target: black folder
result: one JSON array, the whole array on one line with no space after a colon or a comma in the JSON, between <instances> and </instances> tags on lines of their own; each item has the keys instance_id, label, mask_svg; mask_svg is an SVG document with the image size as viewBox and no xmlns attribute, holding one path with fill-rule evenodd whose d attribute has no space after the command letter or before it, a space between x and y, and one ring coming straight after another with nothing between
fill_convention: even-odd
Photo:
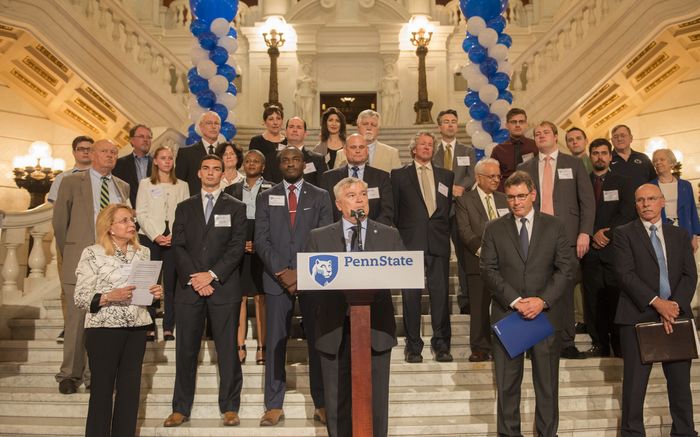
<instances>
[{"instance_id":1,"label":"black folder","mask_svg":"<svg viewBox=\"0 0 700 437\"><path fill-rule=\"evenodd\" d=\"M642 363L647 364L658 362L664 362L689 360L698 358L698 351L700 348L698 341L698 336L694 319L687 319L685 320L679 320L673 323L673 332L670 334L666 334L662 322L656 322L642 323L635 325L636 334L640 352L640 356Z\"/></svg>"}]
</instances>

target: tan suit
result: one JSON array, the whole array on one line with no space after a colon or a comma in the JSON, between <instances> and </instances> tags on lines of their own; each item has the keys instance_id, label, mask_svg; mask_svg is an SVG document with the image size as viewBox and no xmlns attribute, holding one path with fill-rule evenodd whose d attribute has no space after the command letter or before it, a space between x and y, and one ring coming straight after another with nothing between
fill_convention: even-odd
<instances>
[{"instance_id":1,"label":"tan suit","mask_svg":"<svg viewBox=\"0 0 700 437\"><path fill-rule=\"evenodd\" d=\"M386 144L377 141L374 154L371 158L369 163L372 167L380 169L389 173L394 169L401 168L402 166L399 155L399 151L395 148ZM347 164L347 161L343 150L339 150L335 162L334 168L338 168Z\"/></svg>"},{"instance_id":2,"label":"tan suit","mask_svg":"<svg viewBox=\"0 0 700 437\"><path fill-rule=\"evenodd\" d=\"M57 250L62 258L61 276L66 312L64 323L64 348L63 361L60 372L55 376L58 382L67 379L73 379L78 386L83 378L83 371L85 367L84 328L85 311L77 308L74 302L74 290L76 282L75 271L84 248L95 243L94 201L89 170L68 176L62 181L57 198L54 204L53 225ZM129 203L129 184L112 175L120 200Z\"/></svg>"}]
</instances>

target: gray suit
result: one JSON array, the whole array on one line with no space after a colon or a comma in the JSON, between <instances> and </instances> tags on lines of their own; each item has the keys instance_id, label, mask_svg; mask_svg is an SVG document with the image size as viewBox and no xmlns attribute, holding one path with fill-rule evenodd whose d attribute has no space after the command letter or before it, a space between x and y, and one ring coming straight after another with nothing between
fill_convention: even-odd
<instances>
[{"instance_id":1,"label":"gray suit","mask_svg":"<svg viewBox=\"0 0 700 437\"><path fill-rule=\"evenodd\" d=\"M546 302L546 315L557 331L562 327L562 296L569 289L572 275L571 253L563 222L558 218L535 212L527 258L522 253L514 217L510 214L488 223L485 230L481 250L480 266L482 277L493 298L491 318L494 323L515 311L509 305L518 298L539 297ZM555 437L558 425L558 401L559 337L556 333L531 348L534 387L536 398L535 422L538 436ZM498 435L521 436L520 421L520 389L523 373L524 355L511 359L499 341L494 341L493 348L498 395L497 412Z\"/></svg>"},{"instance_id":2,"label":"gray suit","mask_svg":"<svg viewBox=\"0 0 700 437\"><path fill-rule=\"evenodd\" d=\"M301 186L294 227L290 225L289 209L286 198L284 183L282 182L259 194L256 200L256 212L255 243L257 252L264 265L263 282L266 298L267 355L265 365L265 394L264 401L266 409L282 409L286 387L286 375L285 368L287 339L289 333L294 297L285 290L276 278L275 274L287 268L296 269L296 255L305 249L310 230L332 223L331 201L328 192L305 181ZM323 390L318 353L315 348L315 298L310 295L300 295L299 302L307 338L309 358L311 392L314 403L317 408L323 407ZM272 196L284 196L284 204L278 206L270 205Z\"/></svg>"},{"instance_id":3,"label":"gray suit","mask_svg":"<svg viewBox=\"0 0 700 437\"><path fill-rule=\"evenodd\" d=\"M459 246L464 252L462 260L462 265L466 274L471 311L470 316L470 347L472 352L479 351L491 353L491 340L489 314L490 298L489 292L485 287L480 275L479 264L479 258L476 254L480 248L485 225L489 221L488 214L483 205L478 190L474 188L456 199L455 206L455 219L459 237ZM492 193L494 213L498 216L498 210L508 209L506 197L503 193L497 191Z\"/></svg>"},{"instance_id":4,"label":"gray suit","mask_svg":"<svg viewBox=\"0 0 700 437\"><path fill-rule=\"evenodd\" d=\"M78 386L82 380L85 367L84 327L85 311L76 307L74 300L74 292L76 281L75 271L83 251L86 247L95 243L94 201L90 173L90 169L86 171L75 173L64 178L60 186L57 198L54 204L54 211L52 221L56 242L56 248L62 258L61 276L65 307L63 360L60 372L55 376L58 382L71 378ZM129 203L129 185L115 176L111 176L122 202Z\"/></svg>"},{"instance_id":5,"label":"gray suit","mask_svg":"<svg viewBox=\"0 0 700 437\"><path fill-rule=\"evenodd\" d=\"M317 339L316 346L320 353L328 421L327 426L330 437L352 437L351 398L351 375L349 327L346 316L348 307L343 293L327 291L319 294L317 320ZM397 344L394 310L389 289L376 294L371 307L372 383L373 436L378 437L386 436L388 431L388 404L391 349ZM365 240L363 246L366 251L396 251L405 250L399 232L394 228L369 220ZM307 252L345 252L346 248L342 220L327 226L313 230L310 235Z\"/></svg>"}]
</instances>

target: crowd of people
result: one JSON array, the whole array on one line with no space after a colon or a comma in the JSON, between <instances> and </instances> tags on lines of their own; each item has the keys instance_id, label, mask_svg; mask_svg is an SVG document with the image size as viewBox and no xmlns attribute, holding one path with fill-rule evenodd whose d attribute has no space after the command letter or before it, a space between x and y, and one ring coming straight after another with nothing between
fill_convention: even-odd
<instances>
[{"instance_id":1,"label":"crowd of people","mask_svg":"<svg viewBox=\"0 0 700 437\"><path fill-rule=\"evenodd\" d=\"M76 167L58 176L49 194L59 257L64 308L63 363L56 377L61 394L74 394L82 383L91 392L86 431L87 436L134 435L145 343L158 340L154 319L163 314L162 341L176 341L176 373L171 414L163 421L166 427L180 426L191 417L201 339L209 336L215 343L219 376L219 407L224 426L238 426L246 351L248 297L253 297L255 310L256 364L264 366L264 411L260 426L277 426L284 418L286 352L294 306L299 305L307 347L314 420L326 425L330 436L352 436L348 307L341 293L313 294L298 292L296 254L307 251L416 250L424 252L426 288L401 290L405 339L404 358L407 363L422 363L421 295L428 294L432 328L429 351L436 362L452 362L449 269L453 253L458 265L457 301L461 312L470 314L470 362L495 361L498 435L520 435L520 392L525 356L510 357L491 331L491 324L515 312L530 320L544 312L556 332L530 349L536 398L536 426L539 436L556 436L558 424L558 371L560 358L619 357L624 359L621 435L643 435L643 401L651 365L641 363L633 326L639 322L663 321L669 333L677 319L692 318L690 304L698 278L692 253L697 249L700 224L690 183L679 178L673 153L668 148L655 151L652 158L631 149L632 132L625 124L612 128L610 140L598 137L589 143L585 131L572 127L563 136L571 155L560 152L558 126L546 120L530 126L525 110L512 108L505 119L511 137L478 162L473 147L457 142L458 114L451 108L438 113L437 134L421 129L409 140L410 162L402 166L397 149L379 141L381 115L368 109L357 117L357 132L348 134L345 115L334 107L322 114L321 138L315 149L307 146L307 125L301 117L284 118L282 109L271 104L263 112L264 133L251 139L247 152L234 143L220 141L221 120L214 111L203 114L196 126L202 140L177 152L164 145L151 150L152 132L146 125L135 125L129 133L132 152L118 159L118 148L112 141L78 137L72 144ZM397 340L391 294L378 293L372 306L373 427L375 436L387 436L390 357ZM691 362L665 363L674 435L695 435L689 382ZM125 283L133 260L162 260L162 280L150 288L155 303L146 307L131 304L133 287ZM576 348L576 289L582 294L582 318L593 345L587 352ZM532 126L534 139L524 136Z\"/></svg>"}]
</instances>

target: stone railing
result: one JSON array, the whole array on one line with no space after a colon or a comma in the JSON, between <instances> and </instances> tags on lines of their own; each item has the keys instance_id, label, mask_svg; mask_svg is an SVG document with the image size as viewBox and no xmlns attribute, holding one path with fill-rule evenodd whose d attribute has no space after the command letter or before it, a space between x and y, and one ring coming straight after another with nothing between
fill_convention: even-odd
<instances>
[{"instance_id":1,"label":"stone railing","mask_svg":"<svg viewBox=\"0 0 700 437\"><path fill-rule=\"evenodd\" d=\"M534 14L539 9L534 7L534 3L539 0L509 0L505 15L508 25L526 26L540 21ZM443 7L439 6L436 9L436 19L440 21L442 25L465 26L465 19L460 8L460 4L459 0L453 0Z\"/></svg>"},{"instance_id":2,"label":"stone railing","mask_svg":"<svg viewBox=\"0 0 700 437\"><path fill-rule=\"evenodd\" d=\"M189 33L189 27L192 20L192 15L190 9L189 0L173 0L166 9L166 7L162 8L161 13L162 17L161 22L167 30L179 29ZM240 2L238 13L234 19L233 27L237 28L245 24L248 13L250 9L245 3Z\"/></svg>"},{"instance_id":3,"label":"stone railing","mask_svg":"<svg viewBox=\"0 0 700 437\"><path fill-rule=\"evenodd\" d=\"M52 228L51 221L54 207L50 204L46 203L31 210L19 212L5 212L0 227L2 233L0 241L4 250L4 257L0 271L2 275L2 290L0 305L19 301L30 291L31 285L38 285L50 278L57 278L58 274L54 241L52 239L49 245L48 255L45 245L46 236L52 235ZM30 250L26 262L28 273L24 278L24 262L19 260L19 253L27 253L22 246L29 243L27 232L31 238Z\"/></svg>"}]
</instances>

